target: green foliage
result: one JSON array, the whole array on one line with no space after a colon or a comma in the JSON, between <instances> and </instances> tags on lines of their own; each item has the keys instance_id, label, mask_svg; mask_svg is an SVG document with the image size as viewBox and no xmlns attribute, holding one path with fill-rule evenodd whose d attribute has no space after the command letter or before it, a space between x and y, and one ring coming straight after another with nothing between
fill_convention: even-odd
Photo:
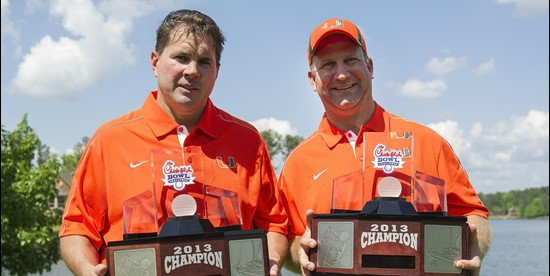
<instances>
[{"instance_id":1,"label":"green foliage","mask_svg":"<svg viewBox=\"0 0 550 276\"><path fill-rule=\"evenodd\" d=\"M295 135L297 136L286 135L284 138L283 149L283 154L286 158L291 151L302 142L304 138L300 136Z\"/></svg>"},{"instance_id":2,"label":"green foliage","mask_svg":"<svg viewBox=\"0 0 550 276\"><path fill-rule=\"evenodd\" d=\"M282 135L273 130L269 129L261 132L261 135L266 144L268 148L269 156L272 158L278 153L280 152L282 148L281 141Z\"/></svg>"},{"instance_id":3,"label":"green foliage","mask_svg":"<svg viewBox=\"0 0 550 276\"><path fill-rule=\"evenodd\" d=\"M499 192L492 194L486 194L480 193L479 196L485 206L487 206L490 212L491 216L510 216L518 218L527 218L544 217L549 215L549 186L536 188L530 188L523 190L514 190L507 192Z\"/></svg>"},{"instance_id":4,"label":"green foliage","mask_svg":"<svg viewBox=\"0 0 550 276\"><path fill-rule=\"evenodd\" d=\"M45 270L51 270L51 265L60 260L57 233L52 229L59 225L62 211L58 209L52 209L48 205L53 200L57 193L55 184L59 176L59 165L55 156L50 157L48 148L41 143L34 131L27 125L27 116L26 114L13 132L8 132L2 125L1 134L1 168L2 172L1 179L1 259L2 269L9 270L12 275L26 275L30 273L41 273Z\"/></svg>"},{"instance_id":5,"label":"green foliage","mask_svg":"<svg viewBox=\"0 0 550 276\"><path fill-rule=\"evenodd\" d=\"M280 153L285 160L288 155L303 139L303 138L297 135L295 136L286 134L283 138L283 136L277 132L271 129L269 129L261 132L262 137L264 140L268 148L269 154L272 160L274 156Z\"/></svg>"},{"instance_id":6,"label":"green foliage","mask_svg":"<svg viewBox=\"0 0 550 276\"><path fill-rule=\"evenodd\" d=\"M73 152L72 153L64 154L61 156L61 171L64 172L74 172L86 146L89 141L89 137L83 137L80 142L77 142L73 148Z\"/></svg>"}]
</instances>

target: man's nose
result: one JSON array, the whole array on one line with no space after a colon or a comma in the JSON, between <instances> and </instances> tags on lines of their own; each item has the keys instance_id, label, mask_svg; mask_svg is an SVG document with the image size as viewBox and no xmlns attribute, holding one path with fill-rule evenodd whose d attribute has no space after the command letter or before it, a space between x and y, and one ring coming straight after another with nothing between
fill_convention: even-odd
<instances>
[{"instance_id":1,"label":"man's nose","mask_svg":"<svg viewBox=\"0 0 550 276\"><path fill-rule=\"evenodd\" d=\"M200 76L200 74L198 68L198 62L194 61L190 61L186 66L184 70L184 76L192 78L196 78Z\"/></svg>"},{"instance_id":2,"label":"man's nose","mask_svg":"<svg viewBox=\"0 0 550 276\"><path fill-rule=\"evenodd\" d=\"M349 71L347 67L344 63L345 62L338 62L336 63L335 72L335 78L340 81L346 80L349 76Z\"/></svg>"}]
</instances>

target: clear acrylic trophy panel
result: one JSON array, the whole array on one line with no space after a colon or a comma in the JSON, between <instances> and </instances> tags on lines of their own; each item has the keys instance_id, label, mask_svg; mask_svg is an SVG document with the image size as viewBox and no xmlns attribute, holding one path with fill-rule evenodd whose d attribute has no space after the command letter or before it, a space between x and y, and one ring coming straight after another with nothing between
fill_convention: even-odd
<instances>
[{"instance_id":1,"label":"clear acrylic trophy panel","mask_svg":"<svg viewBox=\"0 0 550 276\"><path fill-rule=\"evenodd\" d=\"M128 200L123 203L123 234L125 235L129 234L152 233L158 233L159 228L157 222L155 202L152 190L147 190L142 193Z\"/></svg>"},{"instance_id":2,"label":"clear acrylic trophy panel","mask_svg":"<svg viewBox=\"0 0 550 276\"><path fill-rule=\"evenodd\" d=\"M436 213L447 214L446 188L444 180L436 177L416 170L414 166L414 134L407 132L400 133L394 132L366 132L363 136L364 141L363 150L363 155L365 195L365 201L371 200L377 197L401 197L412 203L418 213ZM397 185L398 181L401 185Z\"/></svg>"},{"instance_id":3,"label":"clear acrylic trophy panel","mask_svg":"<svg viewBox=\"0 0 550 276\"><path fill-rule=\"evenodd\" d=\"M332 201L331 208L331 213L334 213L350 211L360 211L363 207L364 203L363 198L363 179L361 171L356 171L334 179L333 182Z\"/></svg>"},{"instance_id":4,"label":"clear acrylic trophy panel","mask_svg":"<svg viewBox=\"0 0 550 276\"><path fill-rule=\"evenodd\" d=\"M447 207L446 188L444 180L418 171L415 174L413 194L413 204L417 212L432 213L439 213L447 216Z\"/></svg>"},{"instance_id":5,"label":"clear acrylic trophy panel","mask_svg":"<svg viewBox=\"0 0 550 276\"><path fill-rule=\"evenodd\" d=\"M408 132L401 133L391 132L365 132L363 135L363 166L365 190L365 201L369 201L375 198L384 197L400 197L412 202L412 178L414 170L413 157L413 141L414 137Z\"/></svg>"},{"instance_id":6,"label":"clear acrylic trophy panel","mask_svg":"<svg viewBox=\"0 0 550 276\"><path fill-rule=\"evenodd\" d=\"M158 149L151 152L152 175L152 188L135 197L128 200L124 203L124 234L132 234L152 232L159 232L162 226L169 218L177 216L199 216L204 219L209 219L213 226L218 227L234 226L243 224L238 199L238 192L230 191L212 186L213 176L208 180L201 179L200 175L197 175L191 165L185 163L181 150Z\"/></svg>"}]
</instances>

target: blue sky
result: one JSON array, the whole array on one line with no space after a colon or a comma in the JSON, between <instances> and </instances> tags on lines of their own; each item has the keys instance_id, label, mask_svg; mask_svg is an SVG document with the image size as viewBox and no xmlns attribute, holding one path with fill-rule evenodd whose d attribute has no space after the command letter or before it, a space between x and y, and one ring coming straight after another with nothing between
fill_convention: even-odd
<instances>
[{"instance_id":1,"label":"blue sky","mask_svg":"<svg viewBox=\"0 0 550 276\"><path fill-rule=\"evenodd\" d=\"M72 1L1 0L2 21L1 68L1 121L6 129L13 130L24 114L42 141L58 153L68 152L83 136L89 136L104 122L141 106L148 92L157 89L148 58L155 42L155 29L168 11L183 8L196 9L210 15L219 25L228 39L221 60L222 66L212 97L215 104L233 114L256 125L260 129L273 128L284 134L307 136L316 129L323 112L321 102L308 83L306 50L309 32L327 18L339 17L353 21L361 28L366 38L368 51L374 62L373 94L376 100L390 112L430 126L447 138L459 156L477 191L486 193L549 185L549 145L549 57L548 0L396 1L216 1L119 0L105 1L76 0Z\"/></svg>"}]
</instances>

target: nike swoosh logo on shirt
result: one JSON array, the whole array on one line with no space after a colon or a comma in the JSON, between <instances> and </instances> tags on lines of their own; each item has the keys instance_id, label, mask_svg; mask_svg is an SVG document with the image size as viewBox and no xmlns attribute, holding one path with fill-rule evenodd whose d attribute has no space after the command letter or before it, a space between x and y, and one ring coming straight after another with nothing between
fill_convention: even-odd
<instances>
[{"instance_id":1,"label":"nike swoosh logo on shirt","mask_svg":"<svg viewBox=\"0 0 550 276\"><path fill-rule=\"evenodd\" d=\"M139 163L135 164L132 163L134 162L130 162L129 166L132 168L135 168L149 161L150 160L146 160Z\"/></svg>"},{"instance_id":2,"label":"nike swoosh logo on shirt","mask_svg":"<svg viewBox=\"0 0 550 276\"><path fill-rule=\"evenodd\" d=\"M317 174L313 176L313 179L316 180L327 170L329 169L327 168Z\"/></svg>"}]
</instances>

